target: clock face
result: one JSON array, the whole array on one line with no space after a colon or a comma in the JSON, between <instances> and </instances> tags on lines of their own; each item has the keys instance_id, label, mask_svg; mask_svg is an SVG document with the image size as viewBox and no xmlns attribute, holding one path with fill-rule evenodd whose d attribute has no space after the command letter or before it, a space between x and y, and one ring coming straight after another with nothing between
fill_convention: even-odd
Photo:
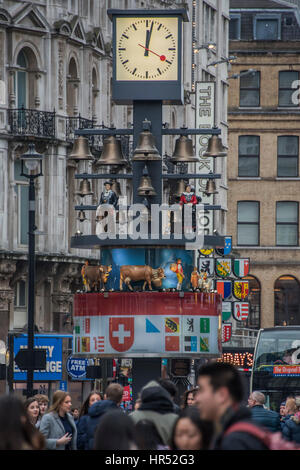
<instances>
[{"instance_id":1,"label":"clock face","mask_svg":"<svg viewBox=\"0 0 300 470\"><path fill-rule=\"evenodd\" d=\"M121 17L116 19L116 80L127 81L174 81L178 79L178 18L168 17Z\"/></svg>"}]
</instances>

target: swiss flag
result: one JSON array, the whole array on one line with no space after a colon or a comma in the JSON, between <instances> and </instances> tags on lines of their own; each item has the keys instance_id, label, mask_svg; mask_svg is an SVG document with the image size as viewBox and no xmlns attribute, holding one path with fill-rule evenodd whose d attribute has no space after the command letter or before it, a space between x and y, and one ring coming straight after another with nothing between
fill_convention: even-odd
<instances>
[{"instance_id":1,"label":"swiss flag","mask_svg":"<svg viewBox=\"0 0 300 470\"><path fill-rule=\"evenodd\" d=\"M109 320L109 340L112 347L114 349L117 351L122 352L126 351L131 348L134 342L134 317L110 317Z\"/></svg>"}]
</instances>

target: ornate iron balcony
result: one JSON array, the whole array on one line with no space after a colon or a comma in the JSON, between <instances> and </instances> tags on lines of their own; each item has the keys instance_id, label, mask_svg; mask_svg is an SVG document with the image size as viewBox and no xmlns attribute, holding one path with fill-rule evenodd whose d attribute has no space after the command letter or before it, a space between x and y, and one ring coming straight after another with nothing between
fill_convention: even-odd
<instances>
[{"instance_id":1,"label":"ornate iron balcony","mask_svg":"<svg viewBox=\"0 0 300 470\"><path fill-rule=\"evenodd\" d=\"M32 136L48 138L55 138L55 111L51 112L23 108L12 109L8 109L8 122L10 126L10 133L14 135L27 136Z\"/></svg>"}]
</instances>

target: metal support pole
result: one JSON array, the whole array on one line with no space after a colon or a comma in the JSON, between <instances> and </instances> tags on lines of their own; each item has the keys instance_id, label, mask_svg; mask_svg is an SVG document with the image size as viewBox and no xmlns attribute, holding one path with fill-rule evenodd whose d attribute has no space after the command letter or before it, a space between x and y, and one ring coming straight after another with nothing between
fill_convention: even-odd
<instances>
[{"instance_id":1,"label":"metal support pole","mask_svg":"<svg viewBox=\"0 0 300 470\"><path fill-rule=\"evenodd\" d=\"M33 385L34 363L34 356L33 352L34 348L34 324L35 302L35 228L35 192L34 177L29 177L29 214L28 219L29 223L28 240L28 347L27 345L30 357L29 367L27 371L27 397L33 396Z\"/></svg>"}]
</instances>

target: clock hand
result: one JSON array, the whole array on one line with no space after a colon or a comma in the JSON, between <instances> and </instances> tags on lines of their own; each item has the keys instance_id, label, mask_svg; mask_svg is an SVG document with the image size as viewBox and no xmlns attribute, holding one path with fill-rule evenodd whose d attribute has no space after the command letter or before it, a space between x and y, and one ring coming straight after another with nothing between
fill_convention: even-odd
<instances>
[{"instance_id":1,"label":"clock hand","mask_svg":"<svg viewBox=\"0 0 300 470\"><path fill-rule=\"evenodd\" d=\"M151 25L150 30L147 30L146 34L146 38L145 49L144 56L148 56L149 54L149 49L148 51L149 46L152 33L153 28L153 24L154 24L152 21Z\"/></svg>"},{"instance_id":2,"label":"clock hand","mask_svg":"<svg viewBox=\"0 0 300 470\"><path fill-rule=\"evenodd\" d=\"M142 47L146 50L150 52L159 57L161 61L165 61L166 60L166 56L164 55L157 54L157 53L151 50L140 44L138 45Z\"/></svg>"}]
</instances>

